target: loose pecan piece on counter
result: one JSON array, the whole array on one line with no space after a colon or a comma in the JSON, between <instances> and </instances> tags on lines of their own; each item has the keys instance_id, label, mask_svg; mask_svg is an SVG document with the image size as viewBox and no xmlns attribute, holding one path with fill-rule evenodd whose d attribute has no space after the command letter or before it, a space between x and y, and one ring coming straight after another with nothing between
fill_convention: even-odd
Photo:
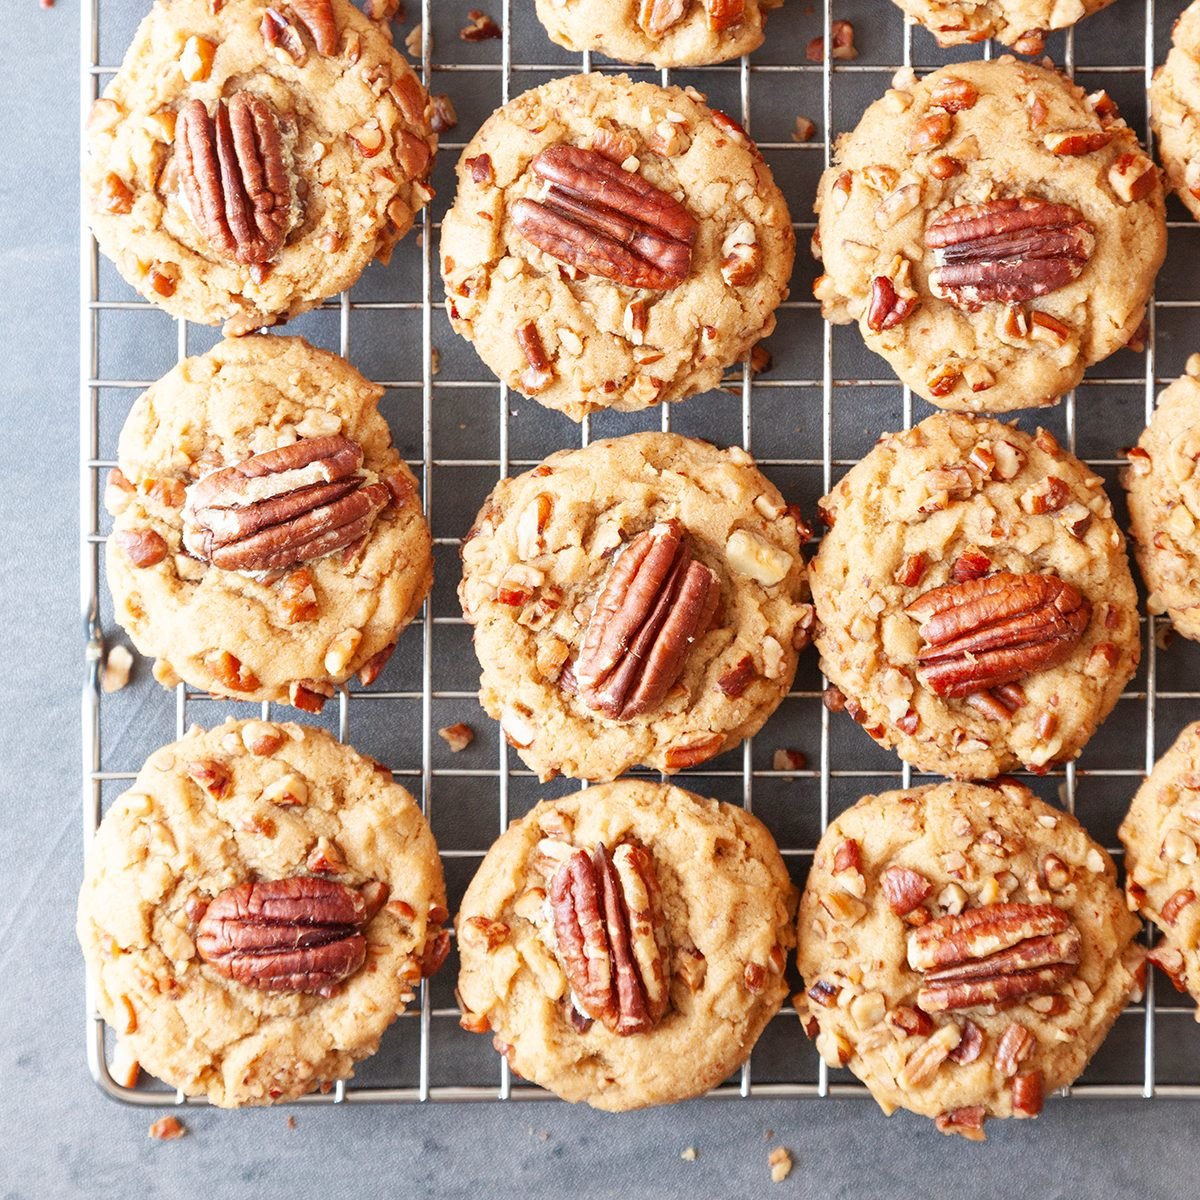
<instances>
[{"instance_id":1,"label":"loose pecan piece on counter","mask_svg":"<svg viewBox=\"0 0 1200 1200\"><path fill-rule=\"evenodd\" d=\"M370 482L360 470L364 453L357 443L339 434L303 439L209 473L189 487L183 511L183 544L194 557L223 569L253 572L281 570L299 562L318 559L355 543L369 532L377 515L394 499L386 481Z\"/></svg>"},{"instance_id":2,"label":"loose pecan piece on counter","mask_svg":"<svg viewBox=\"0 0 1200 1200\"><path fill-rule=\"evenodd\" d=\"M356 890L331 880L312 877L291 878L243 883L223 890L208 905L197 925L196 946L201 958L221 974L240 983L266 991L285 991L329 996L365 963L367 941L361 932L388 899L388 885L373 881Z\"/></svg>"},{"instance_id":3,"label":"loose pecan piece on counter","mask_svg":"<svg viewBox=\"0 0 1200 1200\"><path fill-rule=\"evenodd\" d=\"M588 1018L599 1021L616 1035L627 1036L652 1029L662 1019L670 1000L665 964L670 960L670 947L660 901L658 881L652 857L642 845L621 842L611 854L601 843L591 855L577 848L556 870L549 889L556 946L572 991L573 1004Z\"/></svg>"},{"instance_id":4,"label":"loose pecan piece on counter","mask_svg":"<svg viewBox=\"0 0 1200 1200\"><path fill-rule=\"evenodd\" d=\"M1054 905L1009 902L987 905L932 920L908 933L907 959L911 968L924 974L917 1000L918 1008L928 1013L997 1006L1010 1001L1055 993L1074 975L1081 956L1081 936L1068 913Z\"/></svg>"},{"instance_id":5,"label":"loose pecan piece on counter","mask_svg":"<svg viewBox=\"0 0 1200 1200\"><path fill-rule=\"evenodd\" d=\"M692 559L683 525L673 519L654 526L620 549L600 590L570 676L580 702L612 719L625 720L656 710L681 674L693 645L710 627L720 596L720 582L714 570Z\"/></svg>"},{"instance_id":6,"label":"loose pecan piece on counter","mask_svg":"<svg viewBox=\"0 0 1200 1200\"><path fill-rule=\"evenodd\" d=\"M233 95L228 101L218 100L214 117L200 99L187 100L178 114L175 143L181 193L190 217L221 257L240 264L262 264L272 260L283 246L292 221L292 183L277 115L268 100L244 90Z\"/></svg>"},{"instance_id":7,"label":"loose pecan piece on counter","mask_svg":"<svg viewBox=\"0 0 1200 1200\"><path fill-rule=\"evenodd\" d=\"M541 151L532 161L531 170L543 184L542 199L521 198L512 208L513 225L536 247L568 266L633 287L663 290L676 287L687 278L699 225L685 206L635 172L631 172L595 150L560 144Z\"/></svg>"},{"instance_id":8,"label":"loose pecan piece on counter","mask_svg":"<svg viewBox=\"0 0 1200 1200\"><path fill-rule=\"evenodd\" d=\"M1034 197L1022 196L953 208L930 223L925 230L925 246L934 252L936 267L929 276L933 293L957 307L973 311L988 302L1019 303L1050 293L1079 278L1095 247L1095 232L1078 211L1068 205L1056 204Z\"/></svg>"},{"instance_id":9,"label":"loose pecan piece on counter","mask_svg":"<svg viewBox=\"0 0 1200 1200\"><path fill-rule=\"evenodd\" d=\"M919 652L918 678L937 695L947 698L960 698L1017 681L1061 663L1074 651L1090 621L1093 606L1074 586L1050 574L1012 574L1003 572L930 590L908 605L905 611L920 623L920 634L926 643Z\"/></svg>"}]
</instances>

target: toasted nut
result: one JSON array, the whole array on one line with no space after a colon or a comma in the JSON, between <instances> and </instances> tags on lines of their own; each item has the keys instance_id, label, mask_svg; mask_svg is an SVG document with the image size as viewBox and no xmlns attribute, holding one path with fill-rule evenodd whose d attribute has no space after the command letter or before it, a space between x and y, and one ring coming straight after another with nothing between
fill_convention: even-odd
<instances>
[{"instance_id":1,"label":"toasted nut","mask_svg":"<svg viewBox=\"0 0 1200 1200\"><path fill-rule=\"evenodd\" d=\"M307 803L309 792L307 784L300 776L294 773L289 773L267 785L262 794L262 800L280 807L300 806Z\"/></svg>"},{"instance_id":2,"label":"toasted nut","mask_svg":"<svg viewBox=\"0 0 1200 1200\"><path fill-rule=\"evenodd\" d=\"M107 653L102 678L102 686L105 693L111 693L121 690L128 684L134 657L130 650L122 644L116 644Z\"/></svg>"},{"instance_id":3,"label":"toasted nut","mask_svg":"<svg viewBox=\"0 0 1200 1200\"><path fill-rule=\"evenodd\" d=\"M470 726L464 723L456 723L456 724L438 729L438 735L447 743L452 753L458 753L467 748L474 739L474 731Z\"/></svg>"},{"instance_id":4,"label":"toasted nut","mask_svg":"<svg viewBox=\"0 0 1200 1200\"><path fill-rule=\"evenodd\" d=\"M184 78L188 83L202 82L208 79L211 73L216 47L213 43L199 36L192 36L187 39L180 57L179 64Z\"/></svg>"},{"instance_id":5,"label":"toasted nut","mask_svg":"<svg viewBox=\"0 0 1200 1200\"><path fill-rule=\"evenodd\" d=\"M791 555L770 544L757 535L745 530L736 530L730 536L726 544L726 556L732 568L768 587L776 585L786 577L793 564Z\"/></svg>"},{"instance_id":6,"label":"toasted nut","mask_svg":"<svg viewBox=\"0 0 1200 1200\"><path fill-rule=\"evenodd\" d=\"M175 1116L169 1115L158 1119L151 1124L148 1131L148 1136L154 1140L165 1141L175 1140L184 1136L188 1130Z\"/></svg>"}]
</instances>

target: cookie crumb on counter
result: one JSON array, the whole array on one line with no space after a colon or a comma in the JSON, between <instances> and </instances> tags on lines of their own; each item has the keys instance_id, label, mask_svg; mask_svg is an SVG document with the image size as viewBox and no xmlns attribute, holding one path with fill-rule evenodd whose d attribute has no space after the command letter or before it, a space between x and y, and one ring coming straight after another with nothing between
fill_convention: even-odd
<instances>
[{"instance_id":1,"label":"cookie crumb on counter","mask_svg":"<svg viewBox=\"0 0 1200 1200\"><path fill-rule=\"evenodd\" d=\"M287 1118L286 1125L289 1130L297 1129L297 1122L294 1116L289 1115Z\"/></svg>"},{"instance_id":2,"label":"cookie crumb on counter","mask_svg":"<svg viewBox=\"0 0 1200 1200\"><path fill-rule=\"evenodd\" d=\"M169 1115L160 1118L151 1124L148 1131L148 1136L154 1140L163 1141L175 1140L184 1136L187 1132L186 1128L175 1116Z\"/></svg>"},{"instance_id":3,"label":"cookie crumb on counter","mask_svg":"<svg viewBox=\"0 0 1200 1200\"><path fill-rule=\"evenodd\" d=\"M688 1162L695 1162L698 1156L698 1150L693 1146L687 1146L680 1154L681 1160Z\"/></svg>"},{"instance_id":4,"label":"cookie crumb on counter","mask_svg":"<svg viewBox=\"0 0 1200 1200\"><path fill-rule=\"evenodd\" d=\"M781 1146L777 1146L770 1152L768 1160L771 1170L771 1176L772 1182L777 1183L784 1181L792 1171L793 1165L793 1160L788 1150Z\"/></svg>"}]
</instances>

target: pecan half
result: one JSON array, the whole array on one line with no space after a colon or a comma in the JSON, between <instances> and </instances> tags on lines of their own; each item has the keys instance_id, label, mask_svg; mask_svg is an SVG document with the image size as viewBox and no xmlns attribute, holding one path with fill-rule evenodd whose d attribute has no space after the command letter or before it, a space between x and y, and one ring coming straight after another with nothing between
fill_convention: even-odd
<instances>
[{"instance_id":1,"label":"pecan half","mask_svg":"<svg viewBox=\"0 0 1200 1200\"><path fill-rule=\"evenodd\" d=\"M356 442L337 434L301 440L214 471L190 486L183 512L183 543L194 557L226 570L257 571L281 570L299 562L316 559L349 546L367 534L379 512L389 504L393 495L384 481L369 482L360 471L364 451Z\"/></svg>"},{"instance_id":2,"label":"pecan half","mask_svg":"<svg viewBox=\"0 0 1200 1200\"><path fill-rule=\"evenodd\" d=\"M1074 207L1024 196L953 208L926 226L925 246L933 251L937 267L929 274L933 293L959 308L974 309L988 302L1019 303L1052 292L1079 277L1095 248L1094 230Z\"/></svg>"},{"instance_id":3,"label":"pecan half","mask_svg":"<svg viewBox=\"0 0 1200 1200\"><path fill-rule=\"evenodd\" d=\"M692 558L681 523L669 519L638 536L619 551L597 596L578 656L570 670L581 702L613 719L626 720L656 709L679 677L695 641L707 631L715 614L721 588L716 572Z\"/></svg>"},{"instance_id":4,"label":"pecan half","mask_svg":"<svg viewBox=\"0 0 1200 1200\"><path fill-rule=\"evenodd\" d=\"M536 247L569 266L633 287L666 290L681 284L688 274L699 224L681 203L634 172L628 172L598 151L560 144L540 152L531 163L532 172L545 183L543 200L519 199L512 209L513 224Z\"/></svg>"},{"instance_id":5,"label":"pecan half","mask_svg":"<svg viewBox=\"0 0 1200 1200\"><path fill-rule=\"evenodd\" d=\"M690 4L690 0L641 0L637 14L637 24L650 38L659 39L671 28L681 20Z\"/></svg>"},{"instance_id":6,"label":"pecan half","mask_svg":"<svg viewBox=\"0 0 1200 1200\"><path fill-rule=\"evenodd\" d=\"M319 52L325 55L337 54L338 44L338 32L333 0L288 0L290 8L309 34Z\"/></svg>"},{"instance_id":7,"label":"pecan half","mask_svg":"<svg viewBox=\"0 0 1200 1200\"><path fill-rule=\"evenodd\" d=\"M560 865L551 882L550 897L557 950L572 991L575 1006L587 1017L599 1021L616 1035L627 1036L651 1029L662 1019L670 999L664 964L670 955L656 872L650 853L641 845L622 843L611 853L600 844L591 855L578 848Z\"/></svg>"},{"instance_id":8,"label":"pecan half","mask_svg":"<svg viewBox=\"0 0 1200 1200\"><path fill-rule=\"evenodd\" d=\"M1081 956L1081 935L1065 911L1051 904L1013 903L987 905L935 919L913 930L908 937L907 963L924 976L917 1000L918 1008L928 1013L997 1006L1005 1002L1054 993L1074 975Z\"/></svg>"},{"instance_id":9,"label":"pecan half","mask_svg":"<svg viewBox=\"0 0 1200 1200\"><path fill-rule=\"evenodd\" d=\"M277 116L268 100L248 92L236 92L227 102L218 100L214 119L201 99L191 99L183 105L178 115L175 143L181 192L192 220L221 257L242 264L261 264L270 261L282 247L292 219L292 185Z\"/></svg>"},{"instance_id":10,"label":"pecan half","mask_svg":"<svg viewBox=\"0 0 1200 1200\"><path fill-rule=\"evenodd\" d=\"M223 890L210 902L196 929L196 947L201 957L219 973L242 984L263 990L332 995L338 985L364 965L367 945L362 930L386 901L389 888L381 883L369 884L357 891L333 880L305 877L292 878L244 883Z\"/></svg>"},{"instance_id":11,"label":"pecan half","mask_svg":"<svg viewBox=\"0 0 1200 1200\"><path fill-rule=\"evenodd\" d=\"M918 678L937 695L949 698L963 697L1016 681L1061 663L1073 652L1090 620L1093 605L1073 586L1055 575L999 573L930 590L906 607L906 612L920 623L920 633L926 644L919 652Z\"/></svg>"}]
</instances>

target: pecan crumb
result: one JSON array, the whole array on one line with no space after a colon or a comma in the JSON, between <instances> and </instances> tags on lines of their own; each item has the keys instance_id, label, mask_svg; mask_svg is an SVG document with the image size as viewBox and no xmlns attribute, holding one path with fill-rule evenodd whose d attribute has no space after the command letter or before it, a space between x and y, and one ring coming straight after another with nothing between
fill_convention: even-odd
<instances>
[{"instance_id":1,"label":"pecan crumb","mask_svg":"<svg viewBox=\"0 0 1200 1200\"><path fill-rule=\"evenodd\" d=\"M457 753L467 748L474 739L474 731L469 725L460 722L450 726L439 728L438 734L447 744L453 753Z\"/></svg>"},{"instance_id":2,"label":"pecan crumb","mask_svg":"<svg viewBox=\"0 0 1200 1200\"><path fill-rule=\"evenodd\" d=\"M792 142L803 144L813 140L816 130L816 125L812 120L804 116L796 116L794 128L791 138Z\"/></svg>"},{"instance_id":3,"label":"pecan crumb","mask_svg":"<svg viewBox=\"0 0 1200 1200\"><path fill-rule=\"evenodd\" d=\"M430 97L432 110L430 122L433 130L440 135L454 128L457 123L457 114L450 96L446 94L435 94Z\"/></svg>"},{"instance_id":4,"label":"pecan crumb","mask_svg":"<svg viewBox=\"0 0 1200 1200\"><path fill-rule=\"evenodd\" d=\"M858 51L854 44L855 30L851 22L843 20L835 20L831 27L831 39L830 58L834 60L852 60L858 57ZM824 59L825 47L824 37L816 37L809 42L806 49L806 58L811 62L821 63Z\"/></svg>"},{"instance_id":5,"label":"pecan crumb","mask_svg":"<svg viewBox=\"0 0 1200 1200\"><path fill-rule=\"evenodd\" d=\"M775 1183L783 1182L791 1172L793 1165L793 1161L789 1152L783 1146L778 1146L771 1151L768 1157L768 1161L771 1171L771 1180Z\"/></svg>"},{"instance_id":6,"label":"pecan crumb","mask_svg":"<svg viewBox=\"0 0 1200 1200\"><path fill-rule=\"evenodd\" d=\"M109 652L106 658L102 679L102 686L105 693L112 693L123 689L129 682L133 658L131 651L122 644L116 644Z\"/></svg>"},{"instance_id":7,"label":"pecan crumb","mask_svg":"<svg viewBox=\"0 0 1200 1200\"><path fill-rule=\"evenodd\" d=\"M687 1147L681 1152L680 1157L683 1161L692 1162L696 1160L698 1156L697 1149L692 1146Z\"/></svg>"},{"instance_id":8,"label":"pecan crumb","mask_svg":"<svg viewBox=\"0 0 1200 1200\"><path fill-rule=\"evenodd\" d=\"M806 755L801 751L789 748L780 748L775 751L772 760L772 769L778 771L799 771L805 769L807 762Z\"/></svg>"},{"instance_id":9,"label":"pecan crumb","mask_svg":"<svg viewBox=\"0 0 1200 1200\"><path fill-rule=\"evenodd\" d=\"M174 1116L169 1115L158 1119L150 1125L148 1132L150 1138L161 1141L168 1141L177 1139L185 1135L187 1131L185 1126Z\"/></svg>"},{"instance_id":10,"label":"pecan crumb","mask_svg":"<svg viewBox=\"0 0 1200 1200\"><path fill-rule=\"evenodd\" d=\"M465 41L472 42L501 38L503 33L500 28L490 16L478 9L473 9L468 11L469 24L460 30L460 38Z\"/></svg>"},{"instance_id":11,"label":"pecan crumb","mask_svg":"<svg viewBox=\"0 0 1200 1200\"><path fill-rule=\"evenodd\" d=\"M296 1118L293 1116L289 1116L286 1121L286 1125L288 1129L295 1129L297 1126Z\"/></svg>"}]
</instances>

